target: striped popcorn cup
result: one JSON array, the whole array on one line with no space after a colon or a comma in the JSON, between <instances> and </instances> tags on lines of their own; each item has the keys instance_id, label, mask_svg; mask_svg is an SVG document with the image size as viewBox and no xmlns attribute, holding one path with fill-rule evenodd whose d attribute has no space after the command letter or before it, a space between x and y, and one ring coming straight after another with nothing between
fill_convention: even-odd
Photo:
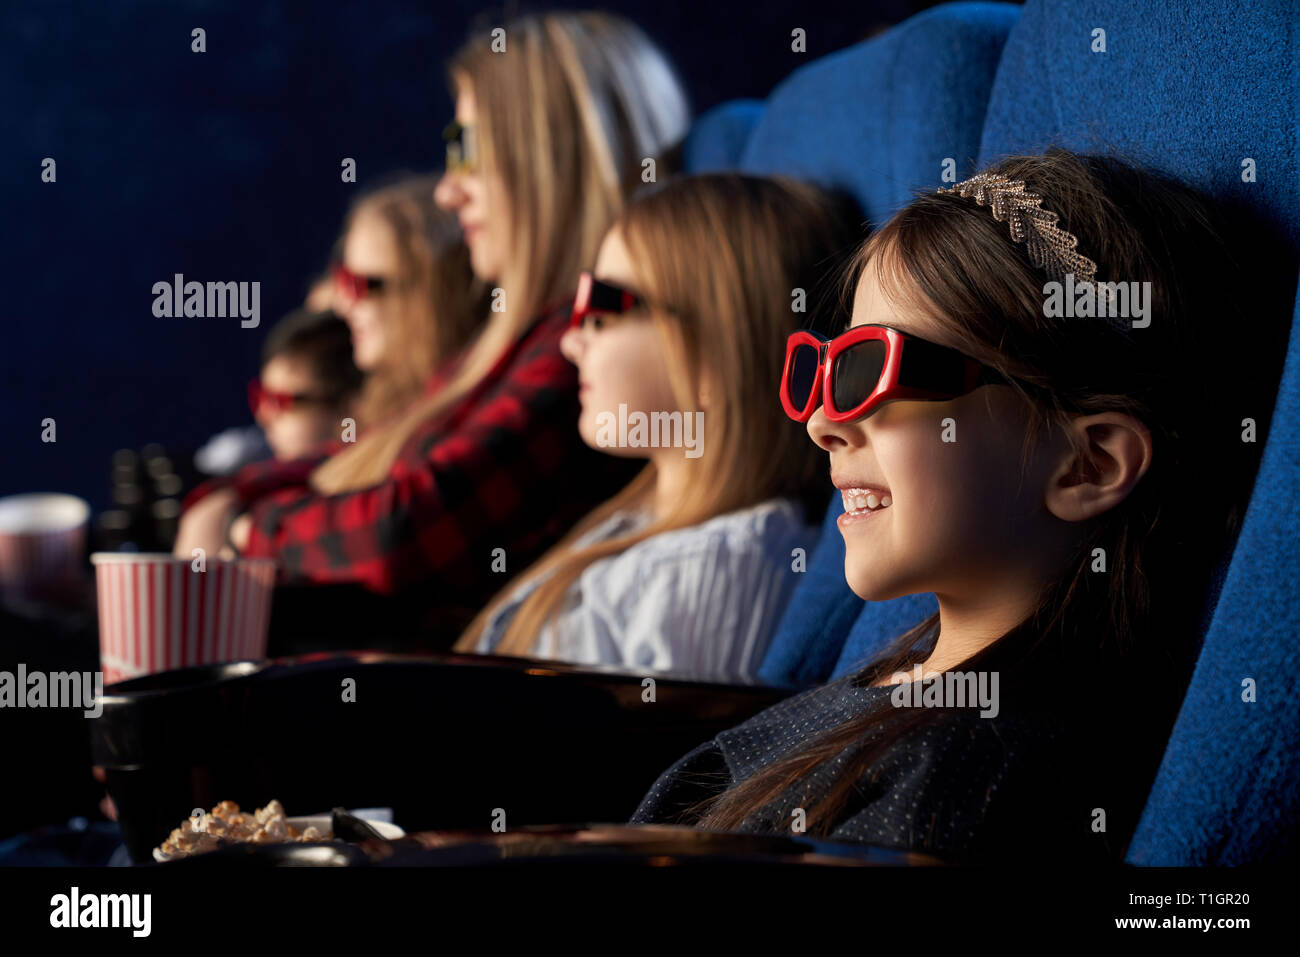
<instances>
[{"instance_id":1,"label":"striped popcorn cup","mask_svg":"<svg viewBox=\"0 0 1300 957\"><path fill-rule=\"evenodd\" d=\"M47 493L33 493L0 498L0 596L21 598L38 598L77 579L82 573L90 507L84 500L70 495Z\"/></svg>"},{"instance_id":2,"label":"striped popcorn cup","mask_svg":"<svg viewBox=\"0 0 1300 957\"><path fill-rule=\"evenodd\" d=\"M135 553L95 553L90 557L96 573L101 661L106 684L173 669L265 657L276 562L270 559L207 559L205 570L195 572L189 559L179 559L167 554Z\"/></svg>"}]
</instances>

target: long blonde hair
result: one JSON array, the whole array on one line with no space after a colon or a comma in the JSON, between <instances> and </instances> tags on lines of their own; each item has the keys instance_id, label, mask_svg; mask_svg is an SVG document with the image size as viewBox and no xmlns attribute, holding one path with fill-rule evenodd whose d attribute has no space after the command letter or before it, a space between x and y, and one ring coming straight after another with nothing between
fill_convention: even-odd
<instances>
[{"instance_id":1,"label":"long blonde hair","mask_svg":"<svg viewBox=\"0 0 1300 957\"><path fill-rule=\"evenodd\" d=\"M382 482L402 449L421 424L445 413L479 384L504 352L517 342L542 307L570 293L578 271L593 260L600 240L640 177L646 158L661 164L686 136L690 113L682 86L662 52L632 23L612 14L588 12L529 15L505 24L506 52L494 52L491 31L478 31L453 58L448 68L453 86L468 85L476 102L478 159L483 175L502 194L492 213L506 217L511 244L498 286L504 293L503 309L494 309L451 380L436 393L418 401L393 422L368 432L353 446L316 468L311 484L326 495Z\"/></svg>"},{"instance_id":2,"label":"long blonde hair","mask_svg":"<svg viewBox=\"0 0 1300 957\"><path fill-rule=\"evenodd\" d=\"M638 289L650 303L669 305L651 309L667 358L674 398L685 416L696 412L699 387L707 381L710 390L701 455L690 464L697 477L669 511L634 533L575 549L573 541L616 512L650 504L657 473L652 462L623 490L589 514L557 545L481 612L458 641L456 649L474 651L489 616L520 582L544 579L516 612L495 652L526 656L534 650L543 626L557 613L569 588L590 564L620 553L655 534L692 525L779 496L815 501L818 481L826 482L823 460L803 429L785 418L776 397L787 335L811 316L794 311L800 294L814 316L835 307L839 263L852 250L856 233L844 210L815 188L792 180L724 173L680 178L633 200L616 223L637 271Z\"/></svg>"},{"instance_id":3,"label":"long blonde hair","mask_svg":"<svg viewBox=\"0 0 1300 957\"><path fill-rule=\"evenodd\" d=\"M409 174L357 198L345 219L339 246L356 223L373 217L389 231L397 251L395 282L383 295L392 297L386 353L381 366L367 376L356 415L363 428L381 422L418 399L429 376L440 363L466 346L482 321L487 302L485 284L475 278L455 214L441 209L432 198L438 176Z\"/></svg>"}]
</instances>

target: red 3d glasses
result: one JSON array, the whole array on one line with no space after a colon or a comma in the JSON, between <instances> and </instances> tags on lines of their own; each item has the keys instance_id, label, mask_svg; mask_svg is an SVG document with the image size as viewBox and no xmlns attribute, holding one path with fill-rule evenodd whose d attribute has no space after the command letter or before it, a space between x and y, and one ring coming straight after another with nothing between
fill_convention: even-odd
<instances>
[{"instance_id":1,"label":"red 3d glasses","mask_svg":"<svg viewBox=\"0 0 1300 957\"><path fill-rule=\"evenodd\" d=\"M830 340L812 331L800 331L789 335L779 397L789 418L807 423L820 403L828 419L837 423L862 418L884 402L898 399L949 400L968 393L984 384L1008 384L1003 374L949 347L941 346L882 325L859 325Z\"/></svg>"},{"instance_id":2,"label":"red 3d glasses","mask_svg":"<svg viewBox=\"0 0 1300 957\"><path fill-rule=\"evenodd\" d=\"M644 300L636 294L617 286L597 280L590 271L584 271L579 274L578 286L574 302L570 325L574 328L580 327L588 315L597 314L621 314L646 304Z\"/></svg>"}]
</instances>

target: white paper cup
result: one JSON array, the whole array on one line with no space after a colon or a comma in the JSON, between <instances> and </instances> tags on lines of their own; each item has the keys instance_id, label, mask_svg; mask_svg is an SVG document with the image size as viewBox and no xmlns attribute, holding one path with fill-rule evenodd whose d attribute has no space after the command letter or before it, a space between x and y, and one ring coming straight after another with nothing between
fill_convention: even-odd
<instances>
[{"instance_id":1,"label":"white paper cup","mask_svg":"<svg viewBox=\"0 0 1300 957\"><path fill-rule=\"evenodd\" d=\"M101 662L106 684L179 668L265 658L276 564L272 559L207 559L204 571L195 571L190 560L157 553L95 553L90 557L96 573Z\"/></svg>"},{"instance_id":2,"label":"white paper cup","mask_svg":"<svg viewBox=\"0 0 1300 957\"><path fill-rule=\"evenodd\" d=\"M37 598L48 591L57 589L75 580L82 574L90 506L84 500L70 495L51 493L33 493L0 498L0 594L10 597Z\"/></svg>"}]
</instances>

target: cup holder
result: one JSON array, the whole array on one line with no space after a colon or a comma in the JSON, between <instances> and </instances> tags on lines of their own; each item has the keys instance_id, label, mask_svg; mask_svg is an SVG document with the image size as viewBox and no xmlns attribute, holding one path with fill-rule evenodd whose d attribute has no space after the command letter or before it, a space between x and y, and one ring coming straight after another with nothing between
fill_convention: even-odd
<instances>
[{"instance_id":1,"label":"cup holder","mask_svg":"<svg viewBox=\"0 0 1300 957\"><path fill-rule=\"evenodd\" d=\"M159 695L180 689L196 689L254 675L271 666L269 661L245 660L212 665L200 665L140 676L106 686L103 699L107 704L114 698L136 698L152 695Z\"/></svg>"}]
</instances>

